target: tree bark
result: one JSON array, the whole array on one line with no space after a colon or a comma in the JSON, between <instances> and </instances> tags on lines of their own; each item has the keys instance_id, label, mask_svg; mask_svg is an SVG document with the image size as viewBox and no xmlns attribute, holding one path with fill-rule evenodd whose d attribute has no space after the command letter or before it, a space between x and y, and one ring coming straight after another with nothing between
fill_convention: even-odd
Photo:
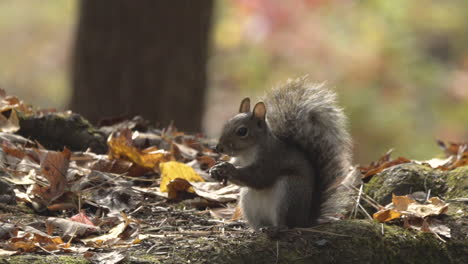
<instances>
[{"instance_id":1,"label":"tree bark","mask_svg":"<svg viewBox=\"0 0 468 264\"><path fill-rule=\"evenodd\" d=\"M200 131L206 84L206 67L213 6L213 0L193 1L189 0L167 1L141 0L137 1L115 0L81 0L80 5L80 13L73 56L72 75L72 86L73 90L70 108L74 111L81 114L94 123L102 118L117 117L128 117L138 114L165 127L173 120L176 127L186 131Z\"/></svg>"}]
</instances>

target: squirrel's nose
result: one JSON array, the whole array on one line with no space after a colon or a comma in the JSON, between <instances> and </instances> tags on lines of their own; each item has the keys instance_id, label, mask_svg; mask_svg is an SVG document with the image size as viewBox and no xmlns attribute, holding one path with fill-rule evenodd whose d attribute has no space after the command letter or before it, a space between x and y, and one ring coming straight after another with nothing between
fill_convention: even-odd
<instances>
[{"instance_id":1,"label":"squirrel's nose","mask_svg":"<svg viewBox=\"0 0 468 264\"><path fill-rule=\"evenodd\" d=\"M221 144L217 144L216 147L216 151L219 153L223 153L224 148L223 147Z\"/></svg>"}]
</instances>

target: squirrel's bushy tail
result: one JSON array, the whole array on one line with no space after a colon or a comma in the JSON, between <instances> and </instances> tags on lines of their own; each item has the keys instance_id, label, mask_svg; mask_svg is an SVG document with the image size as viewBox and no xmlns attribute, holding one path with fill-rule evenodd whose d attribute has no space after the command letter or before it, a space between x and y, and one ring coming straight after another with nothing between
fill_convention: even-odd
<instances>
[{"instance_id":1,"label":"squirrel's bushy tail","mask_svg":"<svg viewBox=\"0 0 468 264\"><path fill-rule=\"evenodd\" d=\"M265 99L267 110L267 121L272 133L280 139L294 144L305 152L308 158L313 165L316 172L316 185L314 189L314 199L318 199L314 210L319 213L311 217L317 222L322 222L341 215L352 202L350 192L343 186L344 180L349 184L357 183L357 174L351 172L351 139L346 127L347 121L342 109L337 106L335 93L325 88L323 84L315 84L308 81L307 76L293 80L288 80L286 84L281 85L270 92Z\"/></svg>"}]
</instances>

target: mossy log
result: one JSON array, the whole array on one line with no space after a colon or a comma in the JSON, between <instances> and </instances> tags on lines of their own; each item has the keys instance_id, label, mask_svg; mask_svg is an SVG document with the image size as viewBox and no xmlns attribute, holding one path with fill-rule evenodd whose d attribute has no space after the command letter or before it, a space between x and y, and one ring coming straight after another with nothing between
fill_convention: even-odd
<instances>
[{"instance_id":1,"label":"mossy log","mask_svg":"<svg viewBox=\"0 0 468 264\"><path fill-rule=\"evenodd\" d=\"M102 154L107 152L106 136L101 132L90 124L88 121L78 114L51 113L42 115L19 115L20 130L17 133L28 139L36 140L48 149L61 150L66 147L73 151L84 151L89 148L95 153Z\"/></svg>"},{"instance_id":2,"label":"mossy log","mask_svg":"<svg viewBox=\"0 0 468 264\"><path fill-rule=\"evenodd\" d=\"M451 228L451 238L445 238L445 243L433 234L406 229L398 225L381 224L374 221L361 219L339 221L321 225L308 229L293 229L282 232L278 240L271 239L261 232L253 232L242 227L238 230L214 233L199 233L195 231L178 229L180 236L161 235L148 238L139 245L125 250L126 258L123 263L297 263L468 263L468 218L466 214L467 204L461 198L467 198L468 165L452 171L439 171L415 164L404 164L390 168L375 176L366 186L366 192L373 195L377 201L384 201L384 197L401 188L392 184L396 182L412 186L411 191L424 191L433 190L433 194L452 201L447 216L440 217L442 221ZM4 259L12 263L43 263L47 262L64 263L82 263L87 261L81 256L74 258L55 256L20 255ZM116 247L109 251L123 251ZM155 244L162 245L155 248Z\"/></svg>"}]
</instances>

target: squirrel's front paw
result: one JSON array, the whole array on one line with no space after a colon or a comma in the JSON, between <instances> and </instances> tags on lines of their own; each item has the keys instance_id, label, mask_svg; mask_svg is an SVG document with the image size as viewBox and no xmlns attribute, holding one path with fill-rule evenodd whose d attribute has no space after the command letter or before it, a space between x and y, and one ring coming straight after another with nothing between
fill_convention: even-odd
<instances>
[{"instance_id":1,"label":"squirrel's front paw","mask_svg":"<svg viewBox=\"0 0 468 264\"><path fill-rule=\"evenodd\" d=\"M229 179L231 178L234 173L236 169L231 163L225 162L221 162L217 164L216 164L211 168L209 172L212 177L217 180L223 182L221 183L226 184Z\"/></svg>"}]
</instances>

